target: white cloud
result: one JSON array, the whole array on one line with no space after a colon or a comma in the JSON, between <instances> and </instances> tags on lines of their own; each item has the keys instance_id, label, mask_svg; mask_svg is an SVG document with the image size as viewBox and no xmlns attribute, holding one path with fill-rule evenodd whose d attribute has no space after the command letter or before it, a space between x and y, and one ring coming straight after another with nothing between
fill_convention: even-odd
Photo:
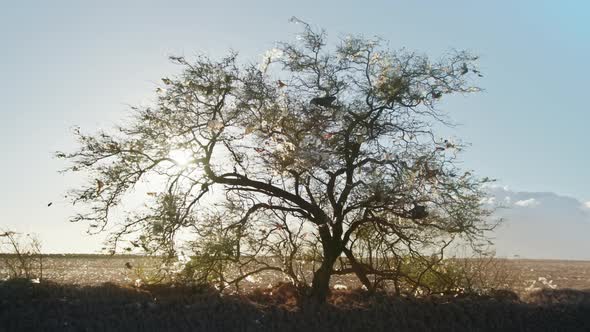
<instances>
[{"instance_id":1,"label":"white cloud","mask_svg":"<svg viewBox=\"0 0 590 332\"><path fill-rule=\"evenodd\" d=\"M588 202L583 203L583 207L587 209L590 209L590 201L586 201Z\"/></svg>"},{"instance_id":2,"label":"white cloud","mask_svg":"<svg viewBox=\"0 0 590 332\"><path fill-rule=\"evenodd\" d=\"M494 205L496 202L496 198L494 197L485 197L487 198L482 198L480 202L483 204L490 205Z\"/></svg>"},{"instance_id":3,"label":"white cloud","mask_svg":"<svg viewBox=\"0 0 590 332\"><path fill-rule=\"evenodd\" d=\"M516 201L514 204L514 205L522 207L534 207L539 205L540 204L535 198L531 198L529 199Z\"/></svg>"},{"instance_id":4,"label":"white cloud","mask_svg":"<svg viewBox=\"0 0 590 332\"><path fill-rule=\"evenodd\" d=\"M495 183L487 183L483 185L483 188L496 189L500 189L504 191L510 191L510 187L506 185L502 185Z\"/></svg>"}]
</instances>

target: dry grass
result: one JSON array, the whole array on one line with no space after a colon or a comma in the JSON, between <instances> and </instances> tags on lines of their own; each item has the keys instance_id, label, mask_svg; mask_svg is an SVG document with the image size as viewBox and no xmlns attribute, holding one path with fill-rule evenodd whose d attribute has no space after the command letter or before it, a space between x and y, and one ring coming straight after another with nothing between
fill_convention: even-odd
<instances>
[{"instance_id":1,"label":"dry grass","mask_svg":"<svg viewBox=\"0 0 590 332\"><path fill-rule=\"evenodd\" d=\"M0 331L32 331L43 330L76 331L103 331L107 330L144 331L174 330L179 331L411 331L588 331L590 327L590 296L577 291L568 291L579 295L574 303L565 302L534 304L487 296L410 298L379 294L371 296L359 290L333 292L327 304L318 305L305 301L296 289L281 286L247 294L225 296L212 289L193 287L150 286L141 289L107 284L99 286L80 286L51 283L33 284L23 281L15 280L0 283Z\"/></svg>"},{"instance_id":2,"label":"dry grass","mask_svg":"<svg viewBox=\"0 0 590 332\"><path fill-rule=\"evenodd\" d=\"M282 282L282 276L266 275L243 288L248 291L240 294L221 294L212 288L159 285L132 287L135 270L126 268L125 263L148 270L157 266L157 259L134 256L54 255L45 257L45 282L34 284L21 280L0 282L0 331L62 330L67 331L141 330L146 331L166 330L239 331L424 331L439 330L462 331L590 331L590 293L582 290L590 288L590 262L511 260L497 260L475 274L474 284L481 284L482 280L498 285L502 283L510 284L517 294L506 290L494 290L482 295L435 295L422 298L405 297L382 293L371 295L358 289L358 284L349 279L335 279L334 283L345 284L349 290L333 291L326 305L319 306L308 301L304 291ZM558 285L554 289L539 282L539 278L552 281L551 286ZM529 288L532 280L540 287Z\"/></svg>"}]
</instances>

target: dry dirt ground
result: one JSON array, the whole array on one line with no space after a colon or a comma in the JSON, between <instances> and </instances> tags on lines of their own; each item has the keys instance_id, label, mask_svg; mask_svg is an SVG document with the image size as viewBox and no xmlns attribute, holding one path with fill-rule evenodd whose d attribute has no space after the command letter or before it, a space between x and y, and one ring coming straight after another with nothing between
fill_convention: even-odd
<instances>
[{"instance_id":1,"label":"dry dirt ground","mask_svg":"<svg viewBox=\"0 0 590 332\"><path fill-rule=\"evenodd\" d=\"M539 278L544 278L558 288L567 288L581 290L590 289L590 261L576 261L554 260L534 260L517 259L513 260L508 260L508 265L517 275L520 280L523 288L529 287L536 282L536 286L540 284Z\"/></svg>"},{"instance_id":2,"label":"dry dirt ground","mask_svg":"<svg viewBox=\"0 0 590 332\"><path fill-rule=\"evenodd\" d=\"M149 274L150 269L154 268L158 263L157 259L138 256L72 255L49 255L43 258L43 276L45 280L76 285L97 285L107 282L124 285L132 284L137 279ZM542 260L516 259L508 259L503 261L514 281L513 285L519 295L528 290L533 290L537 288L552 288L547 285L560 289L590 290L590 261ZM280 277L271 273L267 273L258 278L260 284L251 286L266 287L269 283L274 284L284 280ZM334 276L334 283L344 284L353 288L358 285L354 282L354 278L341 278ZM0 279L6 278L7 274L0 264ZM126 263L131 265L131 269L126 268Z\"/></svg>"},{"instance_id":3,"label":"dry dirt ground","mask_svg":"<svg viewBox=\"0 0 590 332\"><path fill-rule=\"evenodd\" d=\"M155 260L134 256L96 256L71 255L44 257L44 282L37 284L22 280L0 282L0 331L262 331L514 331L590 331L590 293L583 291L590 288L590 262L523 260L510 260L506 262L520 281L522 290L528 289L529 295L526 301L495 297L435 297L418 299L381 294L370 296L358 290L334 291L327 304L319 306L308 302L293 290L283 286L267 289L265 279L261 284L263 290L243 295L223 295L212 289L153 286L138 288L130 286L136 276L124 265L128 262L134 267L148 268L156 264Z\"/></svg>"}]
</instances>

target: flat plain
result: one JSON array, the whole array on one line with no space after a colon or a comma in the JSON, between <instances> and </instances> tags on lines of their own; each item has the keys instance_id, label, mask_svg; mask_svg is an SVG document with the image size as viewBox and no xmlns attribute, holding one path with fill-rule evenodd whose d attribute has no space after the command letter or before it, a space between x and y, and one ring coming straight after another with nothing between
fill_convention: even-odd
<instances>
[{"instance_id":1,"label":"flat plain","mask_svg":"<svg viewBox=\"0 0 590 332\"><path fill-rule=\"evenodd\" d=\"M102 284L107 282L122 285L131 284L143 276L137 273L140 269L146 274L157 267L159 262L157 258L134 255L94 255L72 254L61 255L57 254L43 256L43 279L57 283L89 286ZM513 290L520 294L529 290L537 288L572 289L577 290L590 290L590 261L515 259L500 259L514 281ZM271 273L266 273L255 279L260 285L251 284L250 287L266 287L269 283L273 284L282 281L284 277ZM353 278L345 278L334 276L334 283L344 284L350 288L354 288L359 286ZM6 269L0 265L0 279L5 279L8 275ZM131 269L126 267L126 263L130 263Z\"/></svg>"}]
</instances>

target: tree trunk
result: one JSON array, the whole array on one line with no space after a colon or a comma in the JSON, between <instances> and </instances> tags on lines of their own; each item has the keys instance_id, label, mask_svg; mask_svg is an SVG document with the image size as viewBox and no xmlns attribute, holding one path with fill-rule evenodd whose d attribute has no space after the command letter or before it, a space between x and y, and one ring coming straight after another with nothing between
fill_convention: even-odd
<instances>
[{"instance_id":1,"label":"tree trunk","mask_svg":"<svg viewBox=\"0 0 590 332\"><path fill-rule=\"evenodd\" d=\"M373 285L370 281L364 268L356 259L353 254L351 250L347 249L343 250L349 261L354 272L359 280L367 289L371 293L375 290Z\"/></svg>"},{"instance_id":2,"label":"tree trunk","mask_svg":"<svg viewBox=\"0 0 590 332\"><path fill-rule=\"evenodd\" d=\"M320 303L324 303L330 291L330 281L333 264L336 259L331 259L325 258L321 265L319 269L315 271L313 276L311 290L311 298L316 302Z\"/></svg>"},{"instance_id":3,"label":"tree trunk","mask_svg":"<svg viewBox=\"0 0 590 332\"><path fill-rule=\"evenodd\" d=\"M319 227L319 234L322 242L323 256L323 260L319 269L315 271L313 276L310 295L313 300L318 303L323 303L325 302L330 291L330 280L334 263L340 255L342 251L340 243L332 238L332 236L326 227Z\"/></svg>"}]
</instances>

